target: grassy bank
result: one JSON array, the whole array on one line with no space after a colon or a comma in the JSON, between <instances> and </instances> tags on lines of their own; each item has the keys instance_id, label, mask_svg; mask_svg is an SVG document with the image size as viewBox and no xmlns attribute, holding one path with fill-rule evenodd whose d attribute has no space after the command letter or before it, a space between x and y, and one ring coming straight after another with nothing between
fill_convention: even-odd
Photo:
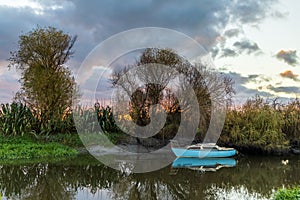
<instances>
[{"instance_id":1,"label":"grassy bank","mask_svg":"<svg viewBox=\"0 0 300 200\"><path fill-rule=\"evenodd\" d=\"M50 159L54 159L58 160L63 159L67 157L75 156L79 153L77 150L68 146L55 142L46 143L41 140L40 141L36 139L22 136L16 136L14 137L0 137L0 162L12 160L37 159L45 158Z\"/></svg>"}]
</instances>

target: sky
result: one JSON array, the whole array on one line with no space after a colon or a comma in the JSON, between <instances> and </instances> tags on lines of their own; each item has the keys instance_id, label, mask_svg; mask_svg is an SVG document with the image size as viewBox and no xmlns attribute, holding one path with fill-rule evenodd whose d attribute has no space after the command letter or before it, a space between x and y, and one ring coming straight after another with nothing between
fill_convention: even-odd
<instances>
[{"instance_id":1,"label":"sky","mask_svg":"<svg viewBox=\"0 0 300 200\"><path fill-rule=\"evenodd\" d=\"M241 103L257 94L269 98L279 98L287 100L299 97L300 89L300 67L299 61L300 29L299 25L300 13L300 1L296 0L193 0L186 1L176 0L130 0L126 1L108 0L92 0L88 1L80 0L50 0L46 1L30 0L0 0L0 103L9 102L20 87L20 72L12 68L8 69L8 60L11 51L17 51L19 35L27 33L38 26L43 27L52 26L72 35L77 35L78 39L74 47L75 54L67 64L75 76L81 64L91 51L99 44L115 34L135 28L150 27L158 27L172 29L183 33L200 43L211 55L216 68L232 78L235 82L234 86L236 93L234 100L237 104ZM99 67L92 70L99 71ZM89 78L93 78L91 73Z\"/></svg>"}]
</instances>

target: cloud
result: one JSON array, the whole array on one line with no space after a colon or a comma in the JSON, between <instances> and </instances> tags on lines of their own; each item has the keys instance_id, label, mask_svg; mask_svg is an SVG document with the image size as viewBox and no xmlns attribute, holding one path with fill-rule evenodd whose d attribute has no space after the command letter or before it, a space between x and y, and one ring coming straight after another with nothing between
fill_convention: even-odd
<instances>
[{"instance_id":1,"label":"cloud","mask_svg":"<svg viewBox=\"0 0 300 200\"><path fill-rule=\"evenodd\" d=\"M18 83L18 79L20 78L16 71L14 69L10 70L9 71L7 67L4 67L0 66L0 103L2 103L10 101L13 97L16 92L20 89L20 84Z\"/></svg>"},{"instance_id":2,"label":"cloud","mask_svg":"<svg viewBox=\"0 0 300 200\"><path fill-rule=\"evenodd\" d=\"M269 89L275 92L280 93L294 93L298 94L300 93L300 89L299 87L291 86L287 86L275 87L271 85L270 85L266 88Z\"/></svg>"},{"instance_id":3,"label":"cloud","mask_svg":"<svg viewBox=\"0 0 300 200\"><path fill-rule=\"evenodd\" d=\"M7 59L10 51L17 50L18 36L31 30L38 25L42 27L53 26L66 32L72 35L78 35L78 39L74 47L75 53L72 59L70 68L75 71L79 68L80 64L93 48L101 42L114 34L134 28L141 27L161 27L173 29L182 32L195 39L197 38L207 50L211 49L220 35L224 32L228 25L234 23L237 27L241 27L247 24L259 24L262 20L271 15L272 7L278 2L275 0L260 0L256 1L248 0L220 0L216 1L206 0L192 0L188 1L174 0L167 0L163 1L157 0L132 0L128 1L106 0L91 0L87 2L79 0L67 0L63 1L55 0L47 1L34 1L38 6L38 10L31 7L14 7L0 6L0 62ZM237 30L228 30L227 37L233 37L238 34ZM124 41L124 43L131 43L135 38Z\"/></svg>"},{"instance_id":4,"label":"cloud","mask_svg":"<svg viewBox=\"0 0 300 200\"><path fill-rule=\"evenodd\" d=\"M247 78L251 79L255 79L259 77L259 75L257 74L252 74L247 76L249 77Z\"/></svg>"},{"instance_id":5,"label":"cloud","mask_svg":"<svg viewBox=\"0 0 300 200\"><path fill-rule=\"evenodd\" d=\"M82 61L93 47L105 39L114 34L133 28L151 26L170 28L184 33L194 38L201 38L201 42L208 50L213 45L216 39L233 19L238 19L243 25L247 23L256 23L264 17L267 17L271 7L276 3L276 0L262 0L258 1L244 0L220 0L216 1L204 0L193 0L183 2L179 0L166 1L154 0L144 0L146 1L133 0L125 2L121 2L116 0L91 0L87 3L79 0L66 0L62 2L55 0L33 2L38 5L40 14L37 14L35 8L25 7L17 8L0 6L0 23L1 27L0 34L1 38L6 38L1 42L1 50L8 52L15 49L19 34L28 32L38 24L41 26L54 26L70 33L79 35L78 41L75 47L77 51L73 58ZM8 53L1 53L0 59L7 59ZM232 30L227 32L228 35L232 35L237 34L237 30ZM245 11L238 10L241 8L247 10L247 15L245 16Z\"/></svg>"},{"instance_id":6,"label":"cloud","mask_svg":"<svg viewBox=\"0 0 300 200\"><path fill-rule=\"evenodd\" d=\"M256 89L249 88L245 86L249 81L254 78L254 76L258 77L260 75L250 75L253 76L249 78L249 77L242 76L241 74L234 72L228 72L230 73L226 73L226 75L232 78L234 82L234 85L233 85L236 92L236 94L234 98L234 101L239 104L241 104L245 102L247 100L254 97L254 96L259 95L262 97L268 98L269 97L273 97L273 95L269 93L264 91L260 91Z\"/></svg>"},{"instance_id":7,"label":"cloud","mask_svg":"<svg viewBox=\"0 0 300 200\"><path fill-rule=\"evenodd\" d=\"M283 50L279 51L276 55L276 58L280 60L282 60L288 64L292 66L296 66L294 65L298 64L298 57L296 53L298 52L295 50Z\"/></svg>"},{"instance_id":8,"label":"cloud","mask_svg":"<svg viewBox=\"0 0 300 200\"><path fill-rule=\"evenodd\" d=\"M244 41L238 41L233 44L234 48L235 46L236 48L239 52L239 53L243 53L245 52L246 54L250 54L256 52L260 50L259 45L258 47L257 43L247 40L242 40Z\"/></svg>"},{"instance_id":9,"label":"cloud","mask_svg":"<svg viewBox=\"0 0 300 200\"><path fill-rule=\"evenodd\" d=\"M238 55L235 50L227 48L223 48L225 49L222 49L222 53L220 57L234 57Z\"/></svg>"},{"instance_id":10,"label":"cloud","mask_svg":"<svg viewBox=\"0 0 300 200\"><path fill-rule=\"evenodd\" d=\"M235 14L233 15L236 17L232 20L236 22L240 22L243 24L247 23L249 24L253 24L255 25L259 23L263 20L269 15L273 15L276 11L273 11L272 6L275 3L279 1L275 0L263 0L259 1L247 0L237 0L239 1L234 1L236 2L233 7L230 11ZM281 12L277 11L277 15Z\"/></svg>"},{"instance_id":11,"label":"cloud","mask_svg":"<svg viewBox=\"0 0 300 200\"><path fill-rule=\"evenodd\" d=\"M287 70L285 71L281 73L280 72L280 76L284 77L285 78L289 78L295 80L299 75L298 74L294 74L291 70Z\"/></svg>"},{"instance_id":12,"label":"cloud","mask_svg":"<svg viewBox=\"0 0 300 200\"><path fill-rule=\"evenodd\" d=\"M134 0L123 2L115 0L105 0L99 1L93 0L88 3L78 0L66 1L72 4L69 9L52 11L53 15L63 23L69 26L74 26L79 29L88 31L95 41L101 41L106 38L121 31L124 31L132 28L150 26L156 26L174 29L185 33L194 38L200 38L203 45L209 49L226 26L233 21L242 25L249 23L256 24L266 17L271 15L272 7L278 1L274 0L260 0L256 1L248 0L235 0L237 1L225 0L212 1L210 0L192 0L183 2L179 0L168 0L164 1L156 0L146 0L144 1Z\"/></svg>"},{"instance_id":13,"label":"cloud","mask_svg":"<svg viewBox=\"0 0 300 200\"><path fill-rule=\"evenodd\" d=\"M240 29L234 28L232 29L226 30L224 34L225 37L230 38L239 36L240 32Z\"/></svg>"},{"instance_id":14,"label":"cloud","mask_svg":"<svg viewBox=\"0 0 300 200\"><path fill-rule=\"evenodd\" d=\"M219 48L217 47L213 47L210 52L212 57L213 58L214 58L218 55L219 51Z\"/></svg>"},{"instance_id":15,"label":"cloud","mask_svg":"<svg viewBox=\"0 0 300 200\"><path fill-rule=\"evenodd\" d=\"M250 40L244 40L242 41L238 41L233 44L233 48L229 48L225 47L222 49L220 57L235 57L239 55L240 54L245 53L249 55L253 53L259 53L261 49L259 47L257 44L257 43L249 41ZM215 55L216 58L216 53ZM217 52L213 52L215 53Z\"/></svg>"}]
</instances>

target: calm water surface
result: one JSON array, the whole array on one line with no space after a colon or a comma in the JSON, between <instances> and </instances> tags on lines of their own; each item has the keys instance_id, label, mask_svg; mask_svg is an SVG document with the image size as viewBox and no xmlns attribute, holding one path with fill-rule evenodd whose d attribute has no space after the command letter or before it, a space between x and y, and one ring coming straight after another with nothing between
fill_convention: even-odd
<instances>
[{"instance_id":1,"label":"calm water surface","mask_svg":"<svg viewBox=\"0 0 300 200\"><path fill-rule=\"evenodd\" d=\"M34 199L38 200L65 199L126 199L137 200L141 199L145 200L152 199L235 199L266 199L270 198L274 189L289 185L300 184L300 157L288 157L289 162L286 165L282 164L283 157L246 157L238 158L236 166L228 168L222 168L214 172L205 172L202 170L193 170L185 168L174 169L171 165L158 171L141 174L125 174L105 166L100 163L91 156L85 155L67 161L56 163L22 164L2 164L0 167L0 188L2 195L2 199Z\"/></svg>"}]
</instances>

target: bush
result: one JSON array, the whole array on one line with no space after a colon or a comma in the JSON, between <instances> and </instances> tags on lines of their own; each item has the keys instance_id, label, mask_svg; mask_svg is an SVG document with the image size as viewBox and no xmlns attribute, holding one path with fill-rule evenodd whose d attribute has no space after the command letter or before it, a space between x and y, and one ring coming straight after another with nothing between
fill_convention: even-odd
<instances>
[{"instance_id":1,"label":"bush","mask_svg":"<svg viewBox=\"0 0 300 200\"><path fill-rule=\"evenodd\" d=\"M285 124L284 117L279 110L277 110L271 105L265 101L261 98L257 96L256 98L248 100L241 108L237 108L228 110L226 119L222 134L220 140L221 142L226 143L234 144L240 146L250 146L266 150L272 148L280 146L284 146L288 144L286 137L282 130L283 125Z\"/></svg>"},{"instance_id":2,"label":"bush","mask_svg":"<svg viewBox=\"0 0 300 200\"><path fill-rule=\"evenodd\" d=\"M290 143L297 143L295 144L299 146L300 144L300 103L299 99L295 99L286 105L281 105L280 107L280 111L283 116L284 120L284 125L283 123L282 131L286 134L287 138L288 139L292 142Z\"/></svg>"}]
</instances>

